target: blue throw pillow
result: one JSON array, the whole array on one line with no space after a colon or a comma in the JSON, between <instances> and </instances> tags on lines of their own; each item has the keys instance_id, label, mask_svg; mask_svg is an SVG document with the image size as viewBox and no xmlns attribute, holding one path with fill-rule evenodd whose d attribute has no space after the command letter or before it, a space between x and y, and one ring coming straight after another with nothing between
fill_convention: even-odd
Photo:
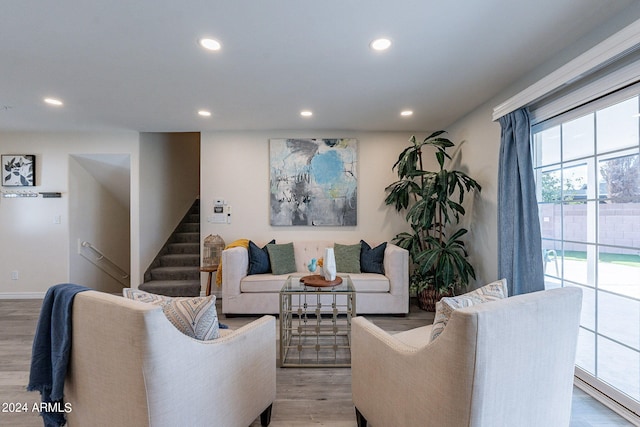
<instances>
[{"instance_id":1,"label":"blue throw pillow","mask_svg":"<svg viewBox=\"0 0 640 427\"><path fill-rule=\"evenodd\" d=\"M361 240L361 254L360 258L361 268L361 272L384 274L384 253L387 245L386 241L372 249L365 241Z\"/></svg>"},{"instance_id":2,"label":"blue throw pillow","mask_svg":"<svg viewBox=\"0 0 640 427\"><path fill-rule=\"evenodd\" d=\"M258 274L271 273L271 268L269 256L266 244L263 248L259 248L256 244L249 240L248 252L249 264L248 271L248 275ZM276 240L271 240L268 244L274 244Z\"/></svg>"}]
</instances>

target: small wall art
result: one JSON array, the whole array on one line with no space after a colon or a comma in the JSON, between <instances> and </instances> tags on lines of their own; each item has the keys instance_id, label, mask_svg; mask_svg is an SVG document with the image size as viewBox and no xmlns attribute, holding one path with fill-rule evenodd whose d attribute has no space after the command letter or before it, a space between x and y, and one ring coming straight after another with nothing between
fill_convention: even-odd
<instances>
[{"instance_id":1,"label":"small wall art","mask_svg":"<svg viewBox=\"0 0 640 427\"><path fill-rule=\"evenodd\" d=\"M5 155L1 155L2 169L2 186L36 186L36 155Z\"/></svg>"},{"instance_id":2,"label":"small wall art","mask_svg":"<svg viewBox=\"0 0 640 427\"><path fill-rule=\"evenodd\" d=\"M270 139L270 224L275 226L357 226L357 139Z\"/></svg>"}]
</instances>

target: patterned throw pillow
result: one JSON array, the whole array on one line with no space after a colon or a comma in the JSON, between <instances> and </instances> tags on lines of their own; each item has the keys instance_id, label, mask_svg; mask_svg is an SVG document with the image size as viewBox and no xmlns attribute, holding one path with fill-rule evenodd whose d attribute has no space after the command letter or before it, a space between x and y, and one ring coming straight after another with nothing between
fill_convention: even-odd
<instances>
[{"instance_id":1,"label":"patterned throw pillow","mask_svg":"<svg viewBox=\"0 0 640 427\"><path fill-rule=\"evenodd\" d=\"M506 279L502 279L484 286L480 288L465 294L453 297L445 297L436 303L436 310L430 341L435 340L443 331L454 310L500 299L507 298L508 294Z\"/></svg>"},{"instance_id":2,"label":"patterned throw pillow","mask_svg":"<svg viewBox=\"0 0 640 427\"><path fill-rule=\"evenodd\" d=\"M127 288L123 288L123 296L126 298L142 302L149 303L154 303L158 305L165 301L168 297L147 292L136 289Z\"/></svg>"},{"instance_id":3,"label":"patterned throw pillow","mask_svg":"<svg viewBox=\"0 0 640 427\"><path fill-rule=\"evenodd\" d=\"M168 320L179 330L190 337L203 341L215 339L219 337L219 326L215 303L215 294L207 297L181 298L174 298L167 301L162 304L163 311Z\"/></svg>"},{"instance_id":4,"label":"patterned throw pillow","mask_svg":"<svg viewBox=\"0 0 640 427\"><path fill-rule=\"evenodd\" d=\"M354 273L356 274L361 273L360 264L360 260L361 244L345 245L334 243L334 251L336 263L336 268L337 272L346 273Z\"/></svg>"},{"instance_id":5,"label":"patterned throw pillow","mask_svg":"<svg viewBox=\"0 0 640 427\"><path fill-rule=\"evenodd\" d=\"M384 253L386 249L387 243L385 242L372 249L369 244L362 240L361 239L360 268L362 272L385 274L384 267Z\"/></svg>"},{"instance_id":6,"label":"patterned throw pillow","mask_svg":"<svg viewBox=\"0 0 640 427\"><path fill-rule=\"evenodd\" d=\"M219 337L219 325L217 313L215 305L216 297L213 295L206 297L178 297L174 298L150 293L134 289L126 288L122 290L124 297L138 301L161 306L164 314L171 323L182 333L198 340L212 340Z\"/></svg>"}]
</instances>

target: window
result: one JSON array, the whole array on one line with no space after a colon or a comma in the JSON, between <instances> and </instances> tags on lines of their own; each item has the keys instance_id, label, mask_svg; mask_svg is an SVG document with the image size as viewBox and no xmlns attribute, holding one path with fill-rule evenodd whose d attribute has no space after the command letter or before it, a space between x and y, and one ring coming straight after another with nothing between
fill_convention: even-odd
<instances>
[{"instance_id":1,"label":"window","mask_svg":"<svg viewBox=\"0 0 640 427\"><path fill-rule=\"evenodd\" d=\"M583 289L583 303L576 364L578 376L633 411L640 413L640 140L640 88L636 87L609 96L557 117L535 125L532 129L533 156L542 240L546 287L575 286Z\"/></svg>"}]
</instances>

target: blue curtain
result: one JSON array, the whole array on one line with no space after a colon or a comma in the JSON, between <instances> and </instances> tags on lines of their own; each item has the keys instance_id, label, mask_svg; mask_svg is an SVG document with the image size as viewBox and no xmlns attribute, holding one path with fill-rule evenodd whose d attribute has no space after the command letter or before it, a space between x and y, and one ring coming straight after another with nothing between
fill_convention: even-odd
<instances>
[{"instance_id":1,"label":"blue curtain","mask_svg":"<svg viewBox=\"0 0 640 427\"><path fill-rule=\"evenodd\" d=\"M544 278L541 237L530 143L530 123L528 111L524 108L503 116L499 120L502 129L498 177L498 265L499 277L508 279L509 295L515 295L542 290L544 289Z\"/></svg>"}]
</instances>

